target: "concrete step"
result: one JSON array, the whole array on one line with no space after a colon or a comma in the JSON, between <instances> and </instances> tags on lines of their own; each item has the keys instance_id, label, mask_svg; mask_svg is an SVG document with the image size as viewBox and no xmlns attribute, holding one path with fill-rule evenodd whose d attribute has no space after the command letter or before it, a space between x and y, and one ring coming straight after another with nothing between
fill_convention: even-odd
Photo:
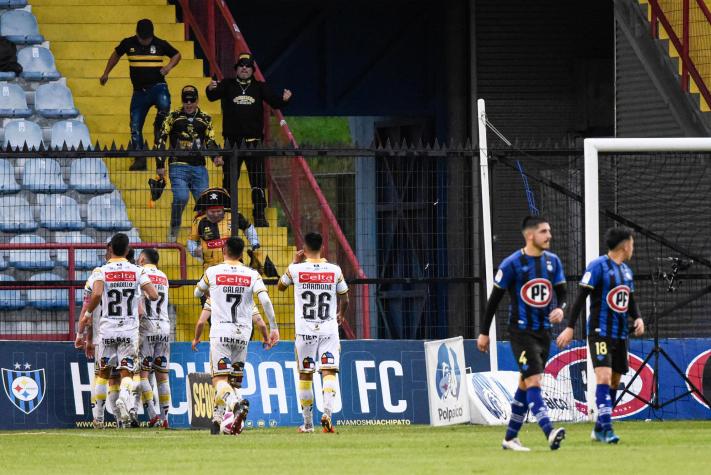
<instances>
[{"instance_id":1,"label":"concrete step","mask_svg":"<svg viewBox=\"0 0 711 475\"><path fill-rule=\"evenodd\" d=\"M84 78L67 78L67 85L72 91L74 97L131 97L133 89L130 79L127 77L113 77L113 73L105 86L101 87L98 81L98 77ZM199 92L199 98L200 104L209 102L205 96L205 89L210 82L210 78L200 77L186 77L174 74L178 72L174 70L165 78L172 96L178 98L181 90L184 86L189 84L195 86Z\"/></svg>"},{"instance_id":2,"label":"concrete step","mask_svg":"<svg viewBox=\"0 0 711 475\"><path fill-rule=\"evenodd\" d=\"M167 0L109 0L105 1L99 0L32 0L31 3L34 9L40 6L58 6L60 5L73 7L76 6L117 6L121 7L130 6L144 6L153 5L158 6L167 4Z\"/></svg>"},{"instance_id":3,"label":"concrete step","mask_svg":"<svg viewBox=\"0 0 711 475\"><path fill-rule=\"evenodd\" d=\"M97 59L107 61L118 42L112 41L90 42L86 41L53 41L50 45L51 50L56 60L71 59ZM181 54L183 59L194 59L194 46L192 41L177 41L171 43Z\"/></svg>"},{"instance_id":4,"label":"concrete step","mask_svg":"<svg viewBox=\"0 0 711 475\"><path fill-rule=\"evenodd\" d=\"M113 24L109 27L105 24L94 21L90 23L39 23L40 32L48 41L79 41L83 42L98 41L106 41L118 43L124 38L135 35L136 26L135 22ZM185 32L183 23L164 23L155 25L155 35L172 43L185 40Z\"/></svg>"},{"instance_id":5,"label":"concrete step","mask_svg":"<svg viewBox=\"0 0 711 475\"><path fill-rule=\"evenodd\" d=\"M107 61L98 59L94 60L65 59L57 61L57 69L61 72L63 76L74 78L98 78L103 74ZM179 76L191 78L203 78L203 64L202 60L192 59L184 59L169 73ZM111 72L109 78L129 78L129 65L127 59L123 58ZM169 58L164 58L164 64L167 64Z\"/></svg>"},{"instance_id":6,"label":"concrete step","mask_svg":"<svg viewBox=\"0 0 711 475\"><path fill-rule=\"evenodd\" d=\"M84 24L88 22L108 24L123 23L136 23L139 19L150 18L155 25L170 23L174 23L176 19L174 5L105 5L73 6L69 8L65 5L55 5L51 6L43 5L33 6L32 11L40 25L53 23L74 24ZM160 37L160 28L156 26L156 35Z\"/></svg>"},{"instance_id":7,"label":"concrete step","mask_svg":"<svg viewBox=\"0 0 711 475\"><path fill-rule=\"evenodd\" d=\"M123 110L128 111L130 103L130 94L123 97L90 97L74 94L74 98L75 106L81 111L91 111L92 114L103 113L102 115L109 115ZM199 106L201 110L212 116L220 114L221 110L220 102L210 102L206 100L200 102ZM171 109L176 109L181 107L180 89L176 91L171 91ZM100 88L97 81L97 89Z\"/></svg>"}]
</instances>

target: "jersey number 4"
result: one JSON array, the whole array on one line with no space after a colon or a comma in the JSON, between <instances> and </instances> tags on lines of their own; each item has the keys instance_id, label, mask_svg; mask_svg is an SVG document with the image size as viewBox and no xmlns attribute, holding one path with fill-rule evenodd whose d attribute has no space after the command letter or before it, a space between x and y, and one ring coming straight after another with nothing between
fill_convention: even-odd
<instances>
[{"instance_id":1,"label":"jersey number 4","mask_svg":"<svg viewBox=\"0 0 711 475\"><path fill-rule=\"evenodd\" d=\"M327 293L322 293L317 296L315 293L308 291L302 293L303 309L303 318L306 320L315 320L317 315L320 320L325 320L329 317L330 309L331 295Z\"/></svg>"}]
</instances>

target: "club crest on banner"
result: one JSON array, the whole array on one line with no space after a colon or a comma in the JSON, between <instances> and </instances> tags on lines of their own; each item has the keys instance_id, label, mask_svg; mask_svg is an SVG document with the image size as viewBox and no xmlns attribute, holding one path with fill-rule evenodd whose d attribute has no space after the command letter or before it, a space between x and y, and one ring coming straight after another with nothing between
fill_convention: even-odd
<instances>
[{"instance_id":1,"label":"club crest on banner","mask_svg":"<svg viewBox=\"0 0 711 475\"><path fill-rule=\"evenodd\" d=\"M16 408L26 414L32 413L42 402L45 396L46 382L44 369L31 370L31 365L28 363L22 364L16 362L13 369L2 368L2 376L5 393L8 398Z\"/></svg>"}]
</instances>

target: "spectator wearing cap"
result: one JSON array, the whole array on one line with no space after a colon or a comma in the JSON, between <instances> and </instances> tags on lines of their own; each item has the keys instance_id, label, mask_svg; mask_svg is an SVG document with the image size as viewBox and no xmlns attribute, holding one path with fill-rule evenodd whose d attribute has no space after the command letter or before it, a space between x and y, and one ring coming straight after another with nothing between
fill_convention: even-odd
<instances>
[{"instance_id":1,"label":"spectator wearing cap","mask_svg":"<svg viewBox=\"0 0 711 475\"><path fill-rule=\"evenodd\" d=\"M173 111L166 118L158 142L158 146L174 149L211 148L217 148L211 117L199 109L198 102L198 91L195 86L187 85L181 91L182 107ZM194 155L168 158L169 177L173 194L170 228L167 239L170 242L175 242L179 231L183 211L188 201L190 192L195 200L208 188L209 180L204 155L196 150ZM156 157L156 172L159 177L165 177L165 157ZM213 162L217 165L222 165L222 157L213 157Z\"/></svg>"},{"instance_id":2,"label":"spectator wearing cap","mask_svg":"<svg viewBox=\"0 0 711 475\"><path fill-rule=\"evenodd\" d=\"M120 57L126 54L129 62L130 77L133 87L133 93L130 106L130 119L131 145L136 148L142 148L144 143L142 132L147 114L151 106L155 106L157 110L154 126L154 140L157 144L164 119L170 110L170 93L164 77L177 65L181 58L180 53L166 41L155 36L153 24L148 18L137 21L136 35L123 39L111 54L103 74L100 78L100 85L105 85L108 80L109 74L119 61ZM146 170L146 157L136 157L129 170ZM170 57L169 63L163 65L163 56Z\"/></svg>"},{"instance_id":3,"label":"spectator wearing cap","mask_svg":"<svg viewBox=\"0 0 711 475\"><path fill-rule=\"evenodd\" d=\"M263 110L263 102L276 109L281 109L287 104L292 96L292 92L285 88L280 96L276 94L265 83L254 79L255 64L251 54L244 53L239 55L235 65L236 77L217 82L213 80L207 88L206 95L209 101L220 100L223 118L223 137L230 145L254 145L262 142L264 134ZM266 200L265 195L266 181L263 157L239 157L236 163L231 163L229 159L225 160L223 168L223 188L232 191L230 180L230 166L237 166L237 176L239 177L242 161L246 162L252 194L254 224L259 227L269 226L265 216Z\"/></svg>"}]
</instances>

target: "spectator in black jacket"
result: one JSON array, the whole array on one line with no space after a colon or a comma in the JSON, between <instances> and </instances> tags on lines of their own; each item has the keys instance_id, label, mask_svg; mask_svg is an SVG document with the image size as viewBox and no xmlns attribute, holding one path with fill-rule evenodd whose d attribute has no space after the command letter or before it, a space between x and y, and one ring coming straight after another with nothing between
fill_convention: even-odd
<instances>
[{"instance_id":1,"label":"spectator in black jacket","mask_svg":"<svg viewBox=\"0 0 711 475\"><path fill-rule=\"evenodd\" d=\"M223 120L223 138L231 145L255 145L261 142L264 136L264 115L263 102L276 109L282 109L292 97L292 92L285 88L281 95L274 94L265 83L254 79L254 60L250 53L241 53L238 58L235 68L237 77L218 82L213 80L207 88L206 95L209 101L221 100ZM230 166L237 166L237 176L239 177L242 161L246 162L252 194L254 225L260 227L267 227L268 223L265 216L266 201L265 196L266 181L263 157L240 157L234 165L226 158L223 168L223 187L230 192Z\"/></svg>"}]
</instances>

